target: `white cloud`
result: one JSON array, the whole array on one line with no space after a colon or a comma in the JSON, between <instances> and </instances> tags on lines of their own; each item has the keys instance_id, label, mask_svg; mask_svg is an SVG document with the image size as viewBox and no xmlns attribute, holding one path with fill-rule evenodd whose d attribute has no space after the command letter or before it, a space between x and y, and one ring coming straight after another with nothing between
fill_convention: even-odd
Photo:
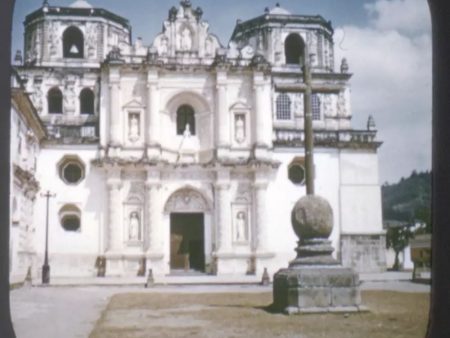
<instances>
[{"instance_id":1,"label":"white cloud","mask_svg":"<svg viewBox=\"0 0 450 338\"><path fill-rule=\"evenodd\" d=\"M365 6L371 19L371 23L379 30L396 30L405 33L410 33L414 34L430 31L430 26L429 11L427 1L423 0L379 0L372 4L366 4Z\"/></svg>"},{"instance_id":2,"label":"white cloud","mask_svg":"<svg viewBox=\"0 0 450 338\"><path fill-rule=\"evenodd\" d=\"M388 1L380 0L367 9L373 17L368 27L345 26L335 29L335 46L336 60L346 57L349 63L350 70L354 75L351 81L352 87L352 108L354 116L354 128L364 127L368 116L373 114L379 130L378 138L385 142L379 150L380 158L380 177L382 181L395 182L402 176L408 176L413 169L422 170L429 169L431 164L431 38L429 30L422 31L410 29L409 25L416 25L414 12L409 5L418 1L412 0L403 1L399 0ZM395 24L390 11L395 9L403 14L402 9L407 13L404 19L400 13ZM430 18L425 17L429 25ZM375 8L377 13L374 17Z\"/></svg>"}]
</instances>

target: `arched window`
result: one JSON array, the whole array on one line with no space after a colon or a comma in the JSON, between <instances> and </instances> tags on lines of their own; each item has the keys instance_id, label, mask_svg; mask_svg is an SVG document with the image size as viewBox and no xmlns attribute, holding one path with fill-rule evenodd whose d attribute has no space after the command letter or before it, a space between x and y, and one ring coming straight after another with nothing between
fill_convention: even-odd
<instances>
[{"instance_id":1,"label":"arched window","mask_svg":"<svg viewBox=\"0 0 450 338\"><path fill-rule=\"evenodd\" d=\"M312 94L311 97L311 102L312 116L312 120L320 120L321 118L321 104L319 96L316 94Z\"/></svg>"},{"instance_id":2,"label":"arched window","mask_svg":"<svg viewBox=\"0 0 450 338\"><path fill-rule=\"evenodd\" d=\"M48 102L48 113L51 114L62 114L63 111L62 106L63 96L62 98L62 93L59 88L56 88L56 87L49 90L47 98Z\"/></svg>"},{"instance_id":3,"label":"arched window","mask_svg":"<svg viewBox=\"0 0 450 338\"><path fill-rule=\"evenodd\" d=\"M188 129L191 135L195 135L195 114L194 110L191 106L187 105L183 105L178 108L177 113L176 120L177 118L177 135L182 135L184 134L186 130L186 126L189 125L189 129Z\"/></svg>"},{"instance_id":4,"label":"arched window","mask_svg":"<svg viewBox=\"0 0 450 338\"><path fill-rule=\"evenodd\" d=\"M79 97L80 101L80 113L82 114L86 114L93 115L94 113L94 94L92 90L88 88L84 88L81 92Z\"/></svg>"},{"instance_id":5,"label":"arched window","mask_svg":"<svg viewBox=\"0 0 450 338\"><path fill-rule=\"evenodd\" d=\"M290 120L291 118L291 101L289 97L286 93L283 93L279 94L276 100L276 118L279 120Z\"/></svg>"},{"instance_id":6,"label":"arched window","mask_svg":"<svg viewBox=\"0 0 450 338\"><path fill-rule=\"evenodd\" d=\"M84 58L84 39L83 34L76 26L72 26L67 28L63 34L63 54L64 58Z\"/></svg>"},{"instance_id":7,"label":"arched window","mask_svg":"<svg viewBox=\"0 0 450 338\"><path fill-rule=\"evenodd\" d=\"M285 50L286 64L294 64L298 65L301 57L303 63L305 55L305 45L303 39L297 34L293 33L288 36L285 41Z\"/></svg>"},{"instance_id":8,"label":"arched window","mask_svg":"<svg viewBox=\"0 0 450 338\"><path fill-rule=\"evenodd\" d=\"M81 223L81 213L80 209L76 206L71 204L67 204L62 207L59 212L59 217L61 226L67 231L76 232L80 231Z\"/></svg>"}]
</instances>

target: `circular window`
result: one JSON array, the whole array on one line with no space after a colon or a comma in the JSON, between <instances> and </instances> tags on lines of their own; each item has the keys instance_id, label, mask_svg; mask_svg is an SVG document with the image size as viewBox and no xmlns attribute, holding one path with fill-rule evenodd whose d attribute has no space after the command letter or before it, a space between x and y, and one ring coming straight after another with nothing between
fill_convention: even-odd
<instances>
[{"instance_id":1,"label":"circular window","mask_svg":"<svg viewBox=\"0 0 450 338\"><path fill-rule=\"evenodd\" d=\"M69 204L62 207L59 212L60 223L64 230L69 231L75 232L80 231L81 223L81 212L80 210L77 206Z\"/></svg>"},{"instance_id":2,"label":"circular window","mask_svg":"<svg viewBox=\"0 0 450 338\"><path fill-rule=\"evenodd\" d=\"M63 172L63 176L65 180L69 183L76 183L81 180L82 176L82 169L78 163L69 163L64 167Z\"/></svg>"},{"instance_id":3,"label":"circular window","mask_svg":"<svg viewBox=\"0 0 450 338\"><path fill-rule=\"evenodd\" d=\"M303 166L299 164L294 164L289 167L288 172L288 176L289 180L295 184L303 184L305 179L305 170Z\"/></svg>"},{"instance_id":4,"label":"circular window","mask_svg":"<svg viewBox=\"0 0 450 338\"><path fill-rule=\"evenodd\" d=\"M78 216L76 215L67 215L63 217L61 226L67 231L78 231L80 228L80 220Z\"/></svg>"},{"instance_id":5,"label":"circular window","mask_svg":"<svg viewBox=\"0 0 450 338\"><path fill-rule=\"evenodd\" d=\"M85 167L82 161L78 157L74 156L70 156L62 159L59 163L59 174L61 178L65 183L70 184L77 184L84 179L85 173Z\"/></svg>"}]
</instances>

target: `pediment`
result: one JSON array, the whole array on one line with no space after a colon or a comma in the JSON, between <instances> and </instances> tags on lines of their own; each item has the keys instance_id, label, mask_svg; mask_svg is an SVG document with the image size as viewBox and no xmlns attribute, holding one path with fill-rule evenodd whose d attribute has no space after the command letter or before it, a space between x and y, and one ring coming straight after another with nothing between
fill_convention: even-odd
<instances>
[{"instance_id":1,"label":"pediment","mask_svg":"<svg viewBox=\"0 0 450 338\"><path fill-rule=\"evenodd\" d=\"M238 101L232 104L229 109L231 111L239 110L243 110L246 111L251 109L251 108L247 103L246 101L242 100L238 100Z\"/></svg>"},{"instance_id":2,"label":"pediment","mask_svg":"<svg viewBox=\"0 0 450 338\"><path fill-rule=\"evenodd\" d=\"M146 107L139 101L135 99L134 99L123 105L123 109L142 109Z\"/></svg>"}]
</instances>

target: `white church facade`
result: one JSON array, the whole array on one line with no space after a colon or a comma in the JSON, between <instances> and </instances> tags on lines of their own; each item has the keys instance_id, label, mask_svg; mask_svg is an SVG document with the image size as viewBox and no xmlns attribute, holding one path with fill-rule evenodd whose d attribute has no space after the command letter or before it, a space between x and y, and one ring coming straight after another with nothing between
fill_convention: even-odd
<instances>
[{"instance_id":1,"label":"white church facade","mask_svg":"<svg viewBox=\"0 0 450 338\"><path fill-rule=\"evenodd\" d=\"M228 45L223 45L202 18L203 11L186 0L171 8L162 30L150 46L144 46L140 38L132 42L129 20L80 0L69 7L45 4L25 18L25 46L23 60L16 65L47 132L37 160L36 175L42 190L54 192L49 211L49 254L52 277L86 276L143 276L151 268L155 276L179 272L196 272L215 275L261 275L265 267L272 274L293 259L296 238L290 222L292 206L304 193L304 85L299 60L308 56L312 67L312 97L315 150L315 191L331 203L334 215L334 229L331 237L337 258L364 273L385 270L385 236L382 228L381 197L378 173L378 142L372 119L362 130L351 127L350 75L345 59L336 72L333 50L333 28L322 17L295 15L277 6L248 21L238 21ZM46 200L38 197L35 201L33 245L37 262L43 261L45 237ZM34 276L40 275L40 263L33 267Z\"/></svg>"}]
</instances>

